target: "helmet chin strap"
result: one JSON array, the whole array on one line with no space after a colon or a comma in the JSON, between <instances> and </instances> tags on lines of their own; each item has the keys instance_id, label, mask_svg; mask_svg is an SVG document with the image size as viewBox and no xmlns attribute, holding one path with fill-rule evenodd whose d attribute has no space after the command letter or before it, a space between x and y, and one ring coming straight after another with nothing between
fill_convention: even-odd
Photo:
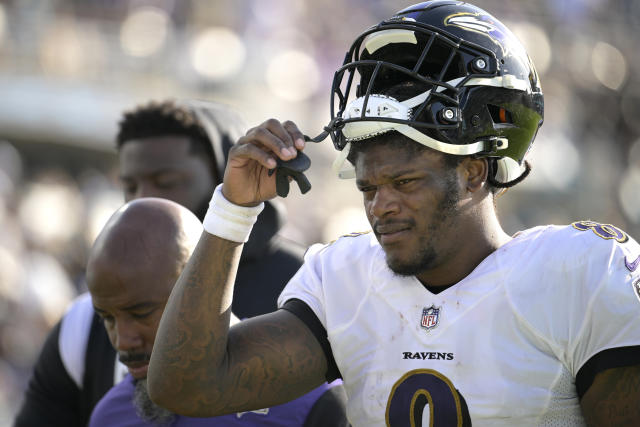
<instances>
[{"instance_id":1,"label":"helmet chin strap","mask_svg":"<svg viewBox=\"0 0 640 427\"><path fill-rule=\"evenodd\" d=\"M338 154L332 164L332 168L333 172L337 174L338 177L342 179L351 179L355 178L355 168L350 163L346 161L348 155L351 147L351 143L349 141L342 150L338 152Z\"/></svg>"}]
</instances>

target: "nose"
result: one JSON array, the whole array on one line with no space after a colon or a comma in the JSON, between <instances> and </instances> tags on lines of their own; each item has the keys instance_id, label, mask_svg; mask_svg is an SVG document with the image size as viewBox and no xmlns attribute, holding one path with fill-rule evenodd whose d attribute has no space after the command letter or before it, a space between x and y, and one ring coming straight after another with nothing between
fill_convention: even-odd
<instances>
[{"instance_id":1,"label":"nose","mask_svg":"<svg viewBox=\"0 0 640 427\"><path fill-rule=\"evenodd\" d=\"M380 218L399 213L400 207L398 197L395 191L387 185L382 185L377 188L373 197L369 203L368 211L370 215L376 218Z\"/></svg>"},{"instance_id":2,"label":"nose","mask_svg":"<svg viewBox=\"0 0 640 427\"><path fill-rule=\"evenodd\" d=\"M160 197L161 193L156 186L152 183L143 181L138 183L134 196L134 200L135 199L146 197Z\"/></svg>"},{"instance_id":3,"label":"nose","mask_svg":"<svg viewBox=\"0 0 640 427\"><path fill-rule=\"evenodd\" d=\"M139 349L142 347L143 342L141 335L132 323L124 319L117 319L114 330L115 334L115 346L118 351L131 351Z\"/></svg>"}]
</instances>

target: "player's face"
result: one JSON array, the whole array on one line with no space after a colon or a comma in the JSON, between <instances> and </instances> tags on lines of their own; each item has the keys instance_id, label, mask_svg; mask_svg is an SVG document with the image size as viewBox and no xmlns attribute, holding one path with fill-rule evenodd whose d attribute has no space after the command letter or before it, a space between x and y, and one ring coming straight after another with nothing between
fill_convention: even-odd
<instances>
[{"instance_id":1,"label":"player's face","mask_svg":"<svg viewBox=\"0 0 640 427\"><path fill-rule=\"evenodd\" d=\"M133 256L130 263L114 262L99 257L90 261L87 271L87 281L95 310L102 319L112 344L118 353L118 357L128 368L133 377L137 379L146 378L148 365L159 321L172 288L178 276L176 262L156 263L152 265L143 261L138 263Z\"/></svg>"},{"instance_id":2,"label":"player's face","mask_svg":"<svg viewBox=\"0 0 640 427\"><path fill-rule=\"evenodd\" d=\"M124 195L126 201L144 197L157 197L169 199L186 207L202 219L203 215L214 188L217 183L209 160L204 155L191 151L190 141L187 137L179 136L162 136L128 141L123 144L119 153L120 178L123 185Z\"/></svg>"},{"instance_id":3,"label":"player's face","mask_svg":"<svg viewBox=\"0 0 640 427\"><path fill-rule=\"evenodd\" d=\"M417 275L441 265L454 253L454 226L458 213L457 204L460 193L457 170L446 166L442 155L432 150L422 151L416 154L390 145L377 145L359 153L356 159L356 185L363 195L366 213L373 230L386 255L387 263L391 270L401 275Z\"/></svg>"}]
</instances>

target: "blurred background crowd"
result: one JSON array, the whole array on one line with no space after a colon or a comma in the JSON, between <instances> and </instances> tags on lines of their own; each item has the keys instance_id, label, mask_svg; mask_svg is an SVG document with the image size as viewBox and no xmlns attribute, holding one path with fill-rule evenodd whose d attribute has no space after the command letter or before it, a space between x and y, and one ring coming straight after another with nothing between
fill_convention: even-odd
<instances>
[{"instance_id":1,"label":"blurred background crowd","mask_svg":"<svg viewBox=\"0 0 640 427\"><path fill-rule=\"evenodd\" d=\"M332 77L352 40L365 28L411 3L394 0L345 0L337 3L302 0L47 0L0 0L0 426L9 424L19 404L32 365L47 331L63 312L70 299L84 290L83 274L88 248L110 214L122 203L115 160L114 138L121 113L151 99L192 98L216 100L234 107L253 126L270 117L295 120L304 132L314 137L329 120L329 91ZM537 66L545 94L545 123L530 155L534 170L525 182L498 199L499 212L508 233L539 224L564 224L584 218L615 224L640 239L640 120L634 116L640 112L640 3L636 0L477 0L473 3L496 15L521 38ZM314 188L310 196L300 197L296 188L286 200L290 222L284 234L305 244L331 240L344 233L368 228L353 183L335 178L329 166L335 154L330 141L307 148L314 164L308 175Z\"/></svg>"}]
</instances>

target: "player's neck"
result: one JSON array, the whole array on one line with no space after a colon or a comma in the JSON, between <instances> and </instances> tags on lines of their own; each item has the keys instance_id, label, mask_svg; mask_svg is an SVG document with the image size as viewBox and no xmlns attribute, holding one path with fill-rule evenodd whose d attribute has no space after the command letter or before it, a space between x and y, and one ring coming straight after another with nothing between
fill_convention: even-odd
<instances>
[{"instance_id":1,"label":"player's neck","mask_svg":"<svg viewBox=\"0 0 640 427\"><path fill-rule=\"evenodd\" d=\"M490 211L486 210L470 216L458 227L459 231L449 250L442 253L442 261L436 266L415 276L426 286L431 287L448 287L460 281L470 274L482 261L488 257L500 247L507 243L512 239L502 228L497 218L495 211L492 207Z\"/></svg>"}]
</instances>

